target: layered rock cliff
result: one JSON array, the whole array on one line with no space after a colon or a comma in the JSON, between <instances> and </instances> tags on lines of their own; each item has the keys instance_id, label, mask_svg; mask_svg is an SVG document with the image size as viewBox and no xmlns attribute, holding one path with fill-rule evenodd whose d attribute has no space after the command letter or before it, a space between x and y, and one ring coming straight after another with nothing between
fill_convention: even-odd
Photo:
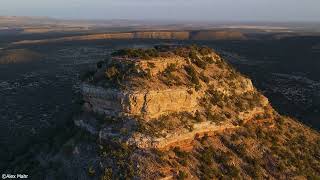
<instances>
[{"instance_id":1,"label":"layered rock cliff","mask_svg":"<svg viewBox=\"0 0 320 180\"><path fill-rule=\"evenodd\" d=\"M267 99L253 85L250 79L240 74L211 49L204 47L191 46L189 47L157 47L153 49L126 49L115 52L110 60L102 61L97 64L97 70L85 77L82 86L82 92L84 101L82 114L75 118L75 124L89 136L97 140L96 145L92 145L92 141L75 145L73 152L73 159L81 152L83 156L90 156L83 150L96 148L100 157L90 154L96 160L88 168L88 174L94 178L115 179L263 179L317 178L320 174L320 161L319 157L320 137L318 133L291 119L280 115L272 108Z\"/></svg>"},{"instance_id":2,"label":"layered rock cliff","mask_svg":"<svg viewBox=\"0 0 320 180\"><path fill-rule=\"evenodd\" d=\"M47 43L51 43L71 41L79 41L98 40L121 39L156 39L179 40L242 40L247 39L246 35L240 32L234 31L230 31L226 30L222 31L216 30L210 31L147 31L129 32L109 33L82 35L73 36L57 38L48 39L30 40L24 40L12 43L15 45L32 44Z\"/></svg>"},{"instance_id":3,"label":"layered rock cliff","mask_svg":"<svg viewBox=\"0 0 320 180\"><path fill-rule=\"evenodd\" d=\"M202 48L193 47L189 48L176 48L175 52L161 51L150 52L152 55L140 50L142 52L123 52L104 64L100 64L101 68L98 69L93 76L83 83L82 90L85 102L85 111L96 113L101 115L108 116L136 121L137 126L158 126L153 124L161 119L171 119L168 121L175 121L176 127L171 130L163 133L161 138L152 136L149 131L158 131L149 129L145 132L131 130L132 134L127 137L122 137L119 133L118 137L130 145L135 145L139 147L150 148L158 147L165 148L180 138L186 140L186 137L193 139L195 135L225 128L234 128L237 120L245 121L260 113L265 114L264 108L268 108L268 101L259 93L254 88L249 78L243 77L230 67L216 54L207 48ZM101 129L101 139L108 139L116 134L113 134L108 126L106 129ZM243 103L244 109L240 109L236 103ZM191 126L196 129L185 135L186 131L190 131ZM137 53L141 53L142 57L135 57ZM188 120L189 126L184 128L184 125ZM233 98L243 98L237 102ZM181 122L181 118L185 118L185 122ZM249 102L253 97L255 102ZM188 54L181 56L180 53ZM228 82L224 77L229 78Z\"/></svg>"}]
</instances>

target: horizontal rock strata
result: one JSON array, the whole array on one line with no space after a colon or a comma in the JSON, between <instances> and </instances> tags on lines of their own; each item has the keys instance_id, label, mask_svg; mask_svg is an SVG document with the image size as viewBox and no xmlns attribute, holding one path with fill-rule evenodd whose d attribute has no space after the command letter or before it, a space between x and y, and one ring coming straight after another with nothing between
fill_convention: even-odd
<instances>
[{"instance_id":1,"label":"horizontal rock strata","mask_svg":"<svg viewBox=\"0 0 320 180\"><path fill-rule=\"evenodd\" d=\"M84 100L89 104L89 108L94 112L107 115L116 116L142 116L147 119L157 118L163 115L172 113L177 112L193 112L197 109L198 105L198 100L199 94L193 93L192 95L187 88L176 89L156 90L134 91L119 91L111 89L105 89L100 87L96 87L88 84L83 84L82 89Z\"/></svg>"}]
</instances>

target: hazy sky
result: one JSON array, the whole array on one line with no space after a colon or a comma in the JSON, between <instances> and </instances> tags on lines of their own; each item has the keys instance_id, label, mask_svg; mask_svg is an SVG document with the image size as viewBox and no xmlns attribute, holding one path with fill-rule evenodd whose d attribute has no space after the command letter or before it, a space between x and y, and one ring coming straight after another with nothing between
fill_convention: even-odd
<instances>
[{"instance_id":1,"label":"hazy sky","mask_svg":"<svg viewBox=\"0 0 320 180\"><path fill-rule=\"evenodd\" d=\"M154 19L173 20L192 20L215 21L320 21L320 0L0 0L0 15L39 16L47 16L59 18L94 19L137 19L141 20L146 19L150 20Z\"/></svg>"}]
</instances>

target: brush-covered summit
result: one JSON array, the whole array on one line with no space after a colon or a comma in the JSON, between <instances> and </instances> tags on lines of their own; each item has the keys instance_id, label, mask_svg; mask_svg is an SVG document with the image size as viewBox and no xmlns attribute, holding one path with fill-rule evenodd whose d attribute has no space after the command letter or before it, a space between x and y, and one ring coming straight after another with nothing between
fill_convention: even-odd
<instances>
[{"instance_id":1,"label":"brush-covered summit","mask_svg":"<svg viewBox=\"0 0 320 180\"><path fill-rule=\"evenodd\" d=\"M68 161L79 163L68 168L74 172L85 164L88 168L88 174L79 177L91 176L95 178L110 179L249 179L296 179L319 178L320 172L320 138L319 133L287 117L281 116L273 109L268 101L252 84L251 80L240 74L210 48L193 46L183 47L158 46L152 49L125 49L114 52L112 58L98 63L96 70L87 74L82 85L82 92L84 101L82 114L75 118L75 124L83 130L90 140L78 141L72 144L72 155ZM89 158L85 161L79 161L78 155ZM96 153L87 151L87 149L95 149Z\"/></svg>"}]
</instances>

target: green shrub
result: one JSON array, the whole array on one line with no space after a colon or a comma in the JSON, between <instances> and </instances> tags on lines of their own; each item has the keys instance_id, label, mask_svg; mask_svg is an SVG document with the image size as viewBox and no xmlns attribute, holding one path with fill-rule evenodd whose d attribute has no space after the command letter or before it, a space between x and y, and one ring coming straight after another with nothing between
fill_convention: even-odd
<instances>
[{"instance_id":1,"label":"green shrub","mask_svg":"<svg viewBox=\"0 0 320 180\"><path fill-rule=\"evenodd\" d=\"M213 113L209 110L206 110L205 113L207 120L208 120L215 123L219 124L226 119L221 115L217 113Z\"/></svg>"},{"instance_id":2,"label":"green shrub","mask_svg":"<svg viewBox=\"0 0 320 180\"><path fill-rule=\"evenodd\" d=\"M178 161L181 165L186 166L187 166L187 160L185 159L179 159Z\"/></svg>"},{"instance_id":3,"label":"green shrub","mask_svg":"<svg viewBox=\"0 0 320 180\"><path fill-rule=\"evenodd\" d=\"M201 115L198 110L195 112L195 115L194 119L198 122L202 122L203 121L201 117Z\"/></svg>"},{"instance_id":4,"label":"green shrub","mask_svg":"<svg viewBox=\"0 0 320 180\"><path fill-rule=\"evenodd\" d=\"M166 73L170 73L177 70L177 64L172 63L168 65L164 72Z\"/></svg>"},{"instance_id":5,"label":"green shrub","mask_svg":"<svg viewBox=\"0 0 320 180\"><path fill-rule=\"evenodd\" d=\"M285 120L284 119L283 117L279 117L275 120L279 123L280 126L284 125Z\"/></svg>"},{"instance_id":6,"label":"green shrub","mask_svg":"<svg viewBox=\"0 0 320 180\"><path fill-rule=\"evenodd\" d=\"M224 94L219 91L214 90L214 88L211 88L207 90L207 93L210 97L210 102L213 104L218 104L220 102L225 101L226 97L225 98Z\"/></svg>"},{"instance_id":7,"label":"green shrub","mask_svg":"<svg viewBox=\"0 0 320 180\"><path fill-rule=\"evenodd\" d=\"M176 48L174 52L174 54L175 54L181 57L187 58L189 55L189 50L186 48Z\"/></svg>"},{"instance_id":8,"label":"green shrub","mask_svg":"<svg viewBox=\"0 0 320 180\"><path fill-rule=\"evenodd\" d=\"M193 63L197 66L202 69L206 69L207 63L204 61L200 59L192 59L192 63Z\"/></svg>"},{"instance_id":9,"label":"green shrub","mask_svg":"<svg viewBox=\"0 0 320 180\"><path fill-rule=\"evenodd\" d=\"M112 180L113 174L112 168L105 168L104 173L101 178L101 180Z\"/></svg>"},{"instance_id":10,"label":"green shrub","mask_svg":"<svg viewBox=\"0 0 320 180\"><path fill-rule=\"evenodd\" d=\"M147 64L149 68L155 68L155 64L151 62L148 62Z\"/></svg>"},{"instance_id":11,"label":"green shrub","mask_svg":"<svg viewBox=\"0 0 320 180\"><path fill-rule=\"evenodd\" d=\"M159 57L159 53L156 49L152 48L153 49L121 49L116 51L111 54L113 56L124 56L130 58L134 58L149 59L155 57Z\"/></svg>"},{"instance_id":12,"label":"green shrub","mask_svg":"<svg viewBox=\"0 0 320 180\"><path fill-rule=\"evenodd\" d=\"M223 69L224 65L225 64L221 61L216 61L216 65L221 69Z\"/></svg>"},{"instance_id":13,"label":"green shrub","mask_svg":"<svg viewBox=\"0 0 320 180\"><path fill-rule=\"evenodd\" d=\"M221 178L221 174L222 174L220 170L214 167L214 168L207 165L202 164L200 167L200 169L202 173L201 175L201 179L208 180L214 179L214 177L220 177L216 179L220 179Z\"/></svg>"},{"instance_id":14,"label":"green shrub","mask_svg":"<svg viewBox=\"0 0 320 180\"><path fill-rule=\"evenodd\" d=\"M152 49L147 49L143 52L146 54L151 57L158 57L159 56L159 52L154 48L150 48Z\"/></svg>"},{"instance_id":15,"label":"green shrub","mask_svg":"<svg viewBox=\"0 0 320 180\"><path fill-rule=\"evenodd\" d=\"M225 174L232 177L238 177L240 173L240 170L236 167L233 165L225 165L224 168Z\"/></svg>"},{"instance_id":16,"label":"green shrub","mask_svg":"<svg viewBox=\"0 0 320 180\"><path fill-rule=\"evenodd\" d=\"M203 151L201 153L201 161L207 165L212 165L213 163L214 151L215 151L210 145L209 147L205 147Z\"/></svg>"},{"instance_id":17,"label":"green shrub","mask_svg":"<svg viewBox=\"0 0 320 180\"><path fill-rule=\"evenodd\" d=\"M221 150L218 149L214 151L213 154L213 158L214 158L216 162L223 164L227 164L230 161L231 157L231 153L221 151Z\"/></svg>"},{"instance_id":18,"label":"green shrub","mask_svg":"<svg viewBox=\"0 0 320 180\"><path fill-rule=\"evenodd\" d=\"M189 58L193 60L198 60L199 59L197 53L197 51L193 50L192 49L189 53Z\"/></svg>"},{"instance_id":19,"label":"green shrub","mask_svg":"<svg viewBox=\"0 0 320 180\"><path fill-rule=\"evenodd\" d=\"M205 77L204 72L201 72L200 74L200 78L203 82L208 83L210 82L210 80L206 75Z\"/></svg>"},{"instance_id":20,"label":"green shrub","mask_svg":"<svg viewBox=\"0 0 320 180\"><path fill-rule=\"evenodd\" d=\"M164 78L160 78L165 84L169 86L176 85L180 85L181 83L181 79L177 76L171 73L177 70L177 65L175 64L170 64L163 72L162 74Z\"/></svg>"},{"instance_id":21,"label":"green shrub","mask_svg":"<svg viewBox=\"0 0 320 180\"><path fill-rule=\"evenodd\" d=\"M248 175L255 179L261 179L263 175L262 172L261 168L259 166L245 165L243 169L245 170Z\"/></svg>"},{"instance_id":22,"label":"green shrub","mask_svg":"<svg viewBox=\"0 0 320 180\"><path fill-rule=\"evenodd\" d=\"M178 156L180 158L188 158L189 157L189 153L187 152L182 151L179 147L174 147L173 151L175 152L176 156Z\"/></svg>"},{"instance_id":23,"label":"green shrub","mask_svg":"<svg viewBox=\"0 0 320 180\"><path fill-rule=\"evenodd\" d=\"M199 86L200 86L200 83L199 78L196 71L193 66L189 65L190 66L185 66L185 69L189 76L190 81L196 86L194 87Z\"/></svg>"},{"instance_id":24,"label":"green shrub","mask_svg":"<svg viewBox=\"0 0 320 180\"><path fill-rule=\"evenodd\" d=\"M96 174L96 172L93 166L89 166L88 171L88 175L91 176L95 176Z\"/></svg>"},{"instance_id":25,"label":"green shrub","mask_svg":"<svg viewBox=\"0 0 320 180\"><path fill-rule=\"evenodd\" d=\"M213 64L215 62L213 58L211 57L205 57L205 61L209 63L209 64Z\"/></svg>"},{"instance_id":26,"label":"green shrub","mask_svg":"<svg viewBox=\"0 0 320 180\"><path fill-rule=\"evenodd\" d=\"M200 139L201 144L205 144L203 143L208 140L209 137L207 133L203 134L205 135Z\"/></svg>"},{"instance_id":27,"label":"green shrub","mask_svg":"<svg viewBox=\"0 0 320 180\"><path fill-rule=\"evenodd\" d=\"M187 178L188 177L187 173L183 171L179 171L177 178L179 180L183 180Z\"/></svg>"},{"instance_id":28,"label":"green shrub","mask_svg":"<svg viewBox=\"0 0 320 180\"><path fill-rule=\"evenodd\" d=\"M119 75L119 71L117 67L113 66L108 68L107 68L105 72L106 78L108 79L112 79L114 77Z\"/></svg>"},{"instance_id":29,"label":"green shrub","mask_svg":"<svg viewBox=\"0 0 320 180\"><path fill-rule=\"evenodd\" d=\"M227 112L223 113L225 114L226 118L230 119L232 117L231 114L232 113Z\"/></svg>"},{"instance_id":30,"label":"green shrub","mask_svg":"<svg viewBox=\"0 0 320 180\"><path fill-rule=\"evenodd\" d=\"M207 47L203 46L205 47L202 47L200 48L199 53L204 56L209 54L213 52L211 48Z\"/></svg>"}]
</instances>

